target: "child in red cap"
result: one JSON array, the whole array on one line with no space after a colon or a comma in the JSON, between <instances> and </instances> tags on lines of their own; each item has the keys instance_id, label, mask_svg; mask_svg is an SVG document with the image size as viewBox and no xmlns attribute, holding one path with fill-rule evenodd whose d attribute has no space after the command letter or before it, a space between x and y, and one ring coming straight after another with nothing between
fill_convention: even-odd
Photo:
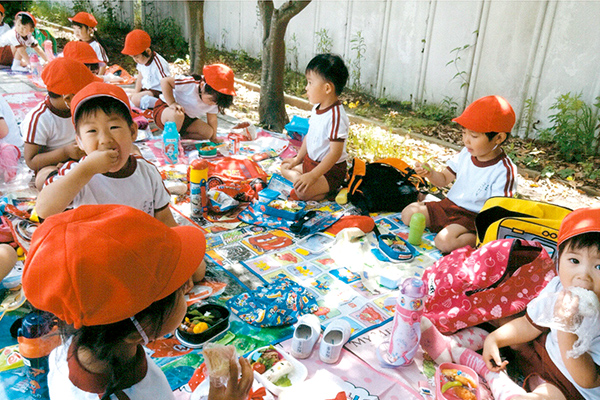
<instances>
[{"instance_id":1,"label":"child in red cap","mask_svg":"<svg viewBox=\"0 0 600 400\"><path fill-rule=\"evenodd\" d=\"M83 64L77 61L65 58L57 58L48 64L42 71L42 79L47 87L48 95L44 101L40 103L28 112L20 126L21 134L24 139L24 157L28 166L36 172L36 186L40 189L49 173L56 170L56 165L71 160L77 160L85 154L75 144L75 130L72 122L69 105L74 95L91 82L100 80Z\"/></svg>"},{"instance_id":2,"label":"child in red cap","mask_svg":"<svg viewBox=\"0 0 600 400\"><path fill-rule=\"evenodd\" d=\"M176 123L178 132L185 138L203 140L207 139L217 143L217 128L218 124L217 113L223 114L225 109L231 106L235 95L234 84L234 73L228 66L221 64L214 64L203 67L203 76L186 76L180 75L173 77L166 77L161 80L162 95L160 95L160 101L156 103L153 113L154 121L163 130L165 122L172 121ZM206 123L199 118L206 115Z\"/></svg>"},{"instance_id":3,"label":"child in red cap","mask_svg":"<svg viewBox=\"0 0 600 400\"><path fill-rule=\"evenodd\" d=\"M10 46L0 46L0 65L12 65L13 59L12 51ZM5 11L4 7L0 3L0 37L5 33L11 30L11 27L6 23L4 23Z\"/></svg>"},{"instance_id":4,"label":"child in red cap","mask_svg":"<svg viewBox=\"0 0 600 400\"><path fill-rule=\"evenodd\" d=\"M145 352L142 345L174 331L183 321L186 311L185 293L190 285L190 278L203 259L206 242L201 230L188 226L170 228L143 212L126 206L111 205L81 207L49 218L34 233L23 273L23 289L30 303L38 309L50 312L59 318L64 340L62 345L52 351L49 357L48 387L51 399L105 399L114 398L135 400L158 399L175 399L164 374ZM245 400L253 381L252 369L243 356L240 361L242 378L238 381L239 370L233 362L230 368L230 377L226 394L230 400ZM222 393L211 390L210 400L226 400Z\"/></svg>"},{"instance_id":5,"label":"child in red cap","mask_svg":"<svg viewBox=\"0 0 600 400\"><path fill-rule=\"evenodd\" d=\"M138 29L132 31L126 36L125 43L122 53L131 56L136 63L138 74L134 91L128 93L134 106L143 109L153 108L162 91L161 86L161 80L166 77L170 76L169 64L161 55L151 50L151 38L145 31Z\"/></svg>"},{"instance_id":6,"label":"child in red cap","mask_svg":"<svg viewBox=\"0 0 600 400\"><path fill-rule=\"evenodd\" d=\"M500 146L509 138L515 119L515 114L509 103L501 96L487 96L477 100L467 107L461 115L453 120L463 127L463 141L465 146L460 153L448 162L447 168L442 171L435 171L427 164L416 163L415 170L420 176L428 178L431 183L438 187L444 187L454 182L446 198L439 202L416 202L408 205L402 212L402 221L408 226L413 213L421 213L425 215L427 228L438 233L435 239L435 245L443 253L448 253L455 249L468 245L474 246L476 242L475 217L489 198L495 196L513 197L517 188L517 168Z\"/></svg>"},{"instance_id":7,"label":"child in red cap","mask_svg":"<svg viewBox=\"0 0 600 400\"><path fill-rule=\"evenodd\" d=\"M92 14L85 12L80 12L68 20L72 22L72 25L74 34L78 40L88 43L94 50L100 62L99 71L98 75L104 75L109 58L96 32L96 27L98 23L96 19Z\"/></svg>"},{"instance_id":8,"label":"child in red cap","mask_svg":"<svg viewBox=\"0 0 600 400\"><path fill-rule=\"evenodd\" d=\"M80 62L87 66L94 75L99 75L99 70L101 61L98 58L96 53L92 47L88 43L81 41L72 41L67 43L64 47L63 52L63 56Z\"/></svg>"},{"instance_id":9,"label":"child in red cap","mask_svg":"<svg viewBox=\"0 0 600 400\"><path fill-rule=\"evenodd\" d=\"M9 46L13 57L12 62L12 69L16 71L29 71L30 59L25 48L31 47L44 61L48 62L48 59L44 51L39 45L33 34L37 21L31 13L24 11L19 11L15 17L15 24L14 28L4 33L0 36L0 47ZM3 62L8 62L5 56Z\"/></svg>"}]
</instances>

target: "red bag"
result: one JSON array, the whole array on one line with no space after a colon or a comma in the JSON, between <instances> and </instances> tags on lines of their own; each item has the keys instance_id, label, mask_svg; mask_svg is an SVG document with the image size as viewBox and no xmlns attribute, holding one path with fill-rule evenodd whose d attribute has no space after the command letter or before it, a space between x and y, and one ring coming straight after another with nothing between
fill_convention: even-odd
<instances>
[{"instance_id":1,"label":"red bag","mask_svg":"<svg viewBox=\"0 0 600 400\"><path fill-rule=\"evenodd\" d=\"M449 333L488 321L513 315L524 310L529 302L538 295L545 286L555 275L555 265L546 251L538 242L515 239L503 239L489 242L476 250L469 246L458 249L437 261L434 265L425 270L422 281L427 285L429 295L426 299L424 315L431 320L442 333Z\"/></svg>"},{"instance_id":2,"label":"red bag","mask_svg":"<svg viewBox=\"0 0 600 400\"><path fill-rule=\"evenodd\" d=\"M228 157L209 162L207 186L209 190L215 188L220 185L236 183L247 183L251 186L253 193L248 192L254 199L258 198L258 192L266 187L267 175L257 162L247 159L240 159Z\"/></svg>"}]
</instances>

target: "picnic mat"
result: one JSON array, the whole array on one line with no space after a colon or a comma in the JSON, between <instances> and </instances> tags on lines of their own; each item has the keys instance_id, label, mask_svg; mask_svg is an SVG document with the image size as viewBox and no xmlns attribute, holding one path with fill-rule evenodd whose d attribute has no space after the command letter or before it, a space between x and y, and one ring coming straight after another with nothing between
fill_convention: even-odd
<instances>
[{"instance_id":1,"label":"picnic mat","mask_svg":"<svg viewBox=\"0 0 600 400\"><path fill-rule=\"evenodd\" d=\"M28 112L45 99L47 93L43 92L32 92L16 93L6 93L2 95L7 102L11 108L15 116L16 122L21 123Z\"/></svg>"}]
</instances>

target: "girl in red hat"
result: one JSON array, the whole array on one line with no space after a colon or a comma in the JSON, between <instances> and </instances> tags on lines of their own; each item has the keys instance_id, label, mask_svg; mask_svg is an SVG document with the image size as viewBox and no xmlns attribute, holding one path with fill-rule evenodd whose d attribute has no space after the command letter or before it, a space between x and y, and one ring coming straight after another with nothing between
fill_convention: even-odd
<instances>
[{"instance_id":1,"label":"girl in red hat","mask_svg":"<svg viewBox=\"0 0 600 400\"><path fill-rule=\"evenodd\" d=\"M155 122L163 130L165 122L172 121L176 123L178 132L185 138L203 140L207 139L213 142L218 142L217 135L217 113L223 114L225 109L231 106L235 95L234 84L234 73L228 66L221 64L214 64L203 67L203 76L179 76L162 78L161 82L162 94L159 101L155 104L153 115ZM200 119L206 115L206 122Z\"/></svg>"},{"instance_id":2,"label":"girl in red hat","mask_svg":"<svg viewBox=\"0 0 600 400\"><path fill-rule=\"evenodd\" d=\"M72 22L73 31L78 40L88 43L94 50L100 62L99 75L104 75L108 61L109 61L107 54L96 31L96 27L98 23L96 19L92 14L85 12L80 12L68 20Z\"/></svg>"}]
</instances>

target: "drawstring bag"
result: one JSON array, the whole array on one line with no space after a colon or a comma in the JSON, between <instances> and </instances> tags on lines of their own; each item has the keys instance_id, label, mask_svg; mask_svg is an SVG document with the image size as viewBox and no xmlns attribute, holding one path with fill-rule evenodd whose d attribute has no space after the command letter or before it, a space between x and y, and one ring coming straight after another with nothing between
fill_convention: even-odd
<instances>
[{"instance_id":1,"label":"drawstring bag","mask_svg":"<svg viewBox=\"0 0 600 400\"><path fill-rule=\"evenodd\" d=\"M426 299L424 316L430 319L442 333L451 333L461 329L503 317L507 317L523 311L531 300L536 297L551 279L556 275L554 264L545 249L537 242L518 239L503 239L489 242L476 250L469 246L458 249L439 260L424 272L423 279L428 288L428 295Z\"/></svg>"}]
</instances>

